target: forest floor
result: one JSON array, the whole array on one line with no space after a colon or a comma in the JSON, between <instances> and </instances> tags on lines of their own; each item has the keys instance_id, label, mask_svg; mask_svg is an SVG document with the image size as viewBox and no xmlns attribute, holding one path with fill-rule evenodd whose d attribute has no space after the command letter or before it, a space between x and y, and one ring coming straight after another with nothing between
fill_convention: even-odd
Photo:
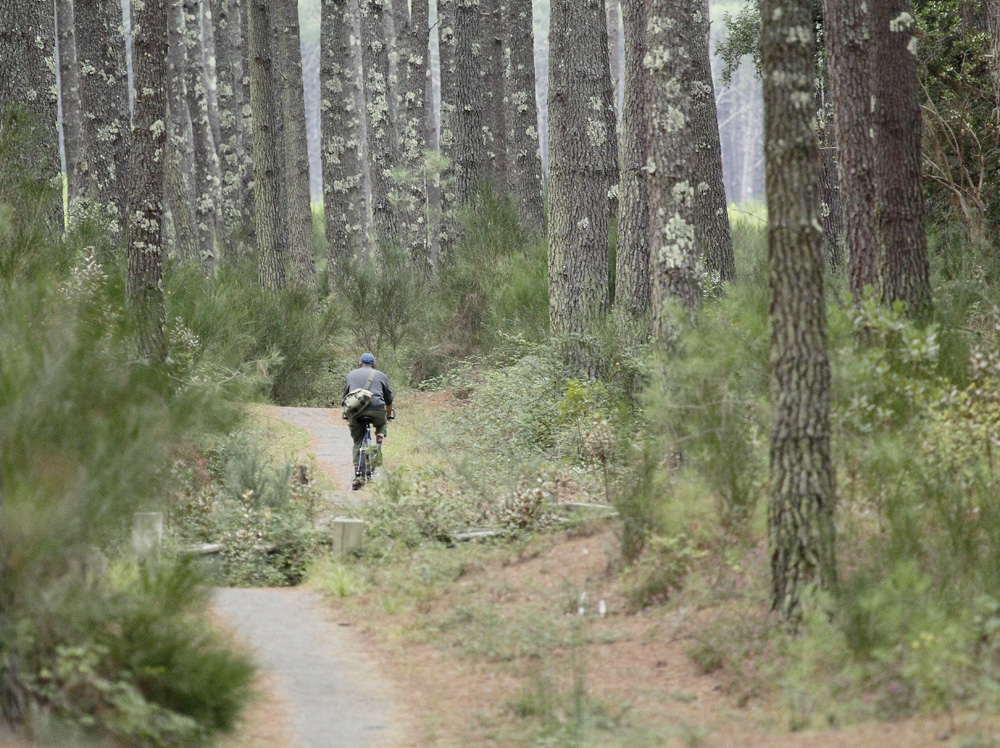
<instances>
[{"instance_id":1,"label":"forest floor","mask_svg":"<svg viewBox=\"0 0 1000 748\"><path fill-rule=\"evenodd\" d=\"M401 746L738 746L828 748L956 746L971 748L998 744L997 721L972 715L915 717L843 725L836 715L789 706L787 692L770 680L778 670L767 665L773 654L766 632L776 624L762 604L754 603L754 590L742 595L739 638L754 639L745 632L760 630L759 647L744 650L745 661L715 668L706 654L704 631L727 637L718 624L723 603L707 603L705 594L685 600L686 590L667 604L631 614L621 590L617 528L610 519L516 543L438 550L409 564L426 566L427 584L402 594L370 585L354 596L325 598L325 610L339 625L326 630L348 635L381 693L404 715L393 734L372 745ZM318 466L342 491L349 479L349 435L335 410L265 408L257 413L307 429ZM264 662L263 697L232 745L312 746L288 736L262 741L260 732L297 721L285 687L272 662ZM410 394L407 421L431 423L435 408L462 406L445 396ZM295 652L298 609L285 605L288 655L308 659L308 652ZM751 550L760 568L765 568L763 544ZM306 599L309 589L277 592ZM315 693L307 700L322 705L325 694ZM367 489L353 498L374 500ZM727 583L739 586L738 576Z\"/></svg>"}]
</instances>

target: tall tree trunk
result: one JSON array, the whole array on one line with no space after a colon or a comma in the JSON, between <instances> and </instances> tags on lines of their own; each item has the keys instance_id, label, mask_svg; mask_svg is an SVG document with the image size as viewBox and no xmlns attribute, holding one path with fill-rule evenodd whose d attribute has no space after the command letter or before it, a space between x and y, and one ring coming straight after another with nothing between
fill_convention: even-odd
<instances>
[{"instance_id":1,"label":"tall tree trunk","mask_svg":"<svg viewBox=\"0 0 1000 748\"><path fill-rule=\"evenodd\" d=\"M414 266L422 273L428 273L432 267L429 253L427 185L424 164L424 152L427 146L425 127L426 118L425 97L429 72L429 13L428 0L413 0L409 20L405 29L407 37L403 110L404 125L402 141L402 156L406 174L406 199L409 249Z\"/></svg>"},{"instance_id":2,"label":"tall tree trunk","mask_svg":"<svg viewBox=\"0 0 1000 748\"><path fill-rule=\"evenodd\" d=\"M711 62L709 0L698 0L692 39L692 57L695 85L691 88L693 134L695 138L695 178L697 185L695 204L695 224L696 244L707 268L719 274L721 281L731 281L735 276L733 246L723 174L721 144Z\"/></svg>"},{"instance_id":3,"label":"tall tree trunk","mask_svg":"<svg viewBox=\"0 0 1000 748\"><path fill-rule=\"evenodd\" d=\"M246 178L241 130L244 124L243 107L249 103L243 100L242 79L244 75L242 41L238 0L214 0L213 16L219 119L219 136L218 147L221 172L221 215L226 233L231 235L242 223L243 187Z\"/></svg>"},{"instance_id":4,"label":"tall tree trunk","mask_svg":"<svg viewBox=\"0 0 1000 748\"><path fill-rule=\"evenodd\" d=\"M824 254L832 268L839 268L842 264L841 244L843 237L843 206L839 184L836 159L837 147L834 124L831 120L834 115L830 107L824 107L827 111L820 116L817 128L820 149L819 166L821 193L821 214L823 230L823 244Z\"/></svg>"},{"instance_id":5,"label":"tall tree trunk","mask_svg":"<svg viewBox=\"0 0 1000 748\"><path fill-rule=\"evenodd\" d=\"M207 273L212 273L216 260L215 242L219 199L221 188L218 177L219 170L218 155L213 139L209 112L208 85L204 64L204 54L200 19L199 0L184 0L186 71L185 79L188 110L190 114L195 158L193 180L194 187L195 231L197 246L198 260Z\"/></svg>"},{"instance_id":6,"label":"tall tree trunk","mask_svg":"<svg viewBox=\"0 0 1000 748\"><path fill-rule=\"evenodd\" d=\"M257 249L256 222L256 202L254 182L253 143L254 133L250 90L249 23L249 0L234 0L235 6L240 8L240 27L242 46L243 78L241 82L243 106L242 140L243 152L243 171L246 180L243 186L243 214L247 223L247 236L245 245Z\"/></svg>"},{"instance_id":7,"label":"tall tree trunk","mask_svg":"<svg viewBox=\"0 0 1000 748\"><path fill-rule=\"evenodd\" d=\"M133 3L133 70L135 85L135 100L128 182L128 219L126 224L127 294L131 311L137 322L140 349L147 357L159 358L165 353L164 342L165 311L162 278L164 255L162 240L162 221L163 217L162 190L167 142L166 60L168 55L167 0L146 0L140 3Z\"/></svg>"},{"instance_id":8,"label":"tall tree trunk","mask_svg":"<svg viewBox=\"0 0 1000 748\"><path fill-rule=\"evenodd\" d=\"M501 0L479 0L483 35L482 48L486 57L486 63L479 69L480 89L486 105L483 135L487 148L488 159L487 175L492 188L499 193L505 192L509 174L508 147L506 142L505 109L503 101L503 66L504 33L501 4Z\"/></svg>"},{"instance_id":9,"label":"tall tree trunk","mask_svg":"<svg viewBox=\"0 0 1000 748\"><path fill-rule=\"evenodd\" d=\"M31 118L30 125L34 136L30 141L38 147L28 152L13 154L15 162L9 165L27 173L41 173L55 182L60 176L57 99L55 71L55 17L51 3L28 0L0 0L0 58L4 67L0 79L0 115L23 109ZM54 226L62 227L62 208L60 199L51 206L51 219Z\"/></svg>"},{"instance_id":10,"label":"tall tree trunk","mask_svg":"<svg viewBox=\"0 0 1000 748\"><path fill-rule=\"evenodd\" d=\"M130 121L126 56L121 0L93 0L74 4L77 39L77 51L80 74L80 101L83 114L80 175L83 191L89 200L103 208L110 219L112 232L117 234L124 214Z\"/></svg>"},{"instance_id":11,"label":"tall tree trunk","mask_svg":"<svg viewBox=\"0 0 1000 748\"><path fill-rule=\"evenodd\" d=\"M655 334L661 341L667 341L676 334L673 308L678 302L692 314L701 299L701 264L696 241L695 182L696 151L692 134L694 105L689 92L694 88L696 43L694 39L698 9L668 0L652 0L647 30L648 50L645 61L649 76L648 114L650 126L647 145L649 179L651 299Z\"/></svg>"},{"instance_id":12,"label":"tall tree trunk","mask_svg":"<svg viewBox=\"0 0 1000 748\"><path fill-rule=\"evenodd\" d=\"M65 158L68 202L70 206L76 205L80 197L79 175L81 154L81 133L82 121L74 12L72 0L57 0L56 6L59 48L60 93L62 110L63 139Z\"/></svg>"},{"instance_id":13,"label":"tall tree trunk","mask_svg":"<svg viewBox=\"0 0 1000 748\"><path fill-rule=\"evenodd\" d=\"M217 53L215 37L215 25L212 7L212 0L199 0L201 34L204 71L207 82L207 90L209 119L214 144L218 153L221 141L221 128L218 95Z\"/></svg>"},{"instance_id":14,"label":"tall tree trunk","mask_svg":"<svg viewBox=\"0 0 1000 748\"><path fill-rule=\"evenodd\" d=\"M246 10L248 15L248 52L250 64L250 104L252 109L255 210L254 219L258 245L258 264L260 280L264 288L277 290L284 287L286 258L277 237L280 226L280 206L277 196L277 156L279 148L274 125L278 105L270 43L271 33L271 3L267 0L249 0Z\"/></svg>"},{"instance_id":15,"label":"tall tree trunk","mask_svg":"<svg viewBox=\"0 0 1000 748\"><path fill-rule=\"evenodd\" d=\"M385 245L395 245L399 241L401 230L397 209L392 200L394 189L392 170L397 164L397 148L389 115L389 68L383 0L360 0L365 99L366 103L369 164L372 186L372 215L376 240Z\"/></svg>"},{"instance_id":16,"label":"tall tree trunk","mask_svg":"<svg viewBox=\"0 0 1000 748\"><path fill-rule=\"evenodd\" d=\"M361 124L357 102L358 81L355 72L355 58L352 43L353 16L356 12L356 0L323 0L321 30L321 89L323 181L325 231L330 268L342 268L362 247L360 214L364 205L361 147Z\"/></svg>"},{"instance_id":17,"label":"tall tree trunk","mask_svg":"<svg viewBox=\"0 0 1000 748\"><path fill-rule=\"evenodd\" d=\"M835 499L834 474L830 454L830 370L827 350L816 142L814 91L814 51L810 0L762 0L762 77L764 84L766 169L771 305L772 418L770 468L769 539L772 608L793 621L801 615L802 593L812 586L833 589L836 579L833 512Z\"/></svg>"},{"instance_id":18,"label":"tall tree trunk","mask_svg":"<svg viewBox=\"0 0 1000 748\"><path fill-rule=\"evenodd\" d=\"M275 5L279 28L279 55L283 84L282 98L285 126L284 141L288 215L287 219L290 254L296 283L307 288L316 286L316 271L313 241L309 172L301 50L297 0L280 0Z\"/></svg>"},{"instance_id":19,"label":"tall tree trunk","mask_svg":"<svg viewBox=\"0 0 1000 748\"><path fill-rule=\"evenodd\" d=\"M924 204L922 172L920 92L915 49L916 22L910 0L883 0L872 5L872 46L874 77L873 97L875 142L876 204L880 242L878 271L880 294L884 303L905 302L911 315L920 317L929 312L931 305L928 252L924 222Z\"/></svg>"},{"instance_id":20,"label":"tall tree trunk","mask_svg":"<svg viewBox=\"0 0 1000 748\"><path fill-rule=\"evenodd\" d=\"M828 78L833 100L838 172L843 211L845 245L848 256L848 284L852 293L859 297L867 285L874 289L877 285L878 232L875 205L875 183L873 153L871 101L871 58L868 51L869 17L868 6L855 0L824 0L824 34Z\"/></svg>"},{"instance_id":21,"label":"tall tree trunk","mask_svg":"<svg viewBox=\"0 0 1000 748\"><path fill-rule=\"evenodd\" d=\"M608 144L610 168L606 172L605 179L606 191L609 198L609 210L611 216L617 216L619 208L618 203L618 193L620 184L619 167L619 138L617 97L609 74L603 78L604 84L601 96L601 107L605 117L605 126L612 135ZM600 12L602 16L604 27L599 39L600 55L605 64L605 68L610 70L610 50L606 24L607 17L606 2L602 0Z\"/></svg>"},{"instance_id":22,"label":"tall tree trunk","mask_svg":"<svg viewBox=\"0 0 1000 748\"><path fill-rule=\"evenodd\" d=\"M616 165L611 162L615 133L608 125L606 93L609 86L604 0L554 0L551 8L549 90L549 273L548 277L550 325L553 336L565 339L564 354L571 364L594 375L596 371L583 338L590 332L593 322L605 314L609 300L608 224L610 204L608 194L609 175Z\"/></svg>"},{"instance_id":23,"label":"tall tree trunk","mask_svg":"<svg viewBox=\"0 0 1000 748\"><path fill-rule=\"evenodd\" d=\"M462 209L474 201L487 175L488 151L483 129L487 127L486 108L480 74L490 61L489 50L483 48L483 21L479 0L455 0L455 68L454 159L456 205Z\"/></svg>"},{"instance_id":24,"label":"tall tree trunk","mask_svg":"<svg viewBox=\"0 0 1000 748\"><path fill-rule=\"evenodd\" d=\"M991 57L990 62L990 70L993 79L996 105L1000 109L1000 0L985 0L987 25L990 38Z\"/></svg>"},{"instance_id":25,"label":"tall tree trunk","mask_svg":"<svg viewBox=\"0 0 1000 748\"><path fill-rule=\"evenodd\" d=\"M283 102L284 96L284 83L280 55L280 28L277 4L280 0L271 0L269 13L271 26L271 32L269 36L269 52L272 62L273 87L276 105L273 122L277 146L276 159L276 174L275 193L279 208L277 240L281 256L290 261L291 257L288 222L288 188L285 153L285 118Z\"/></svg>"},{"instance_id":26,"label":"tall tree trunk","mask_svg":"<svg viewBox=\"0 0 1000 748\"><path fill-rule=\"evenodd\" d=\"M437 242L442 249L448 246L454 233L455 179L454 159L455 155L455 120L457 93L455 69L456 53L455 22L456 4L457 0L437 0L439 39L440 89L440 122L439 149L446 160L446 165L439 175L440 214L439 223L440 229Z\"/></svg>"},{"instance_id":27,"label":"tall tree trunk","mask_svg":"<svg viewBox=\"0 0 1000 748\"><path fill-rule=\"evenodd\" d=\"M193 147L187 102L185 26L183 0L167 0L168 10L168 36L167 77L166 84L168 107L168 124L165 175L165 203L169 206L174 232L174 252L184 261L193 262L198 260L194 204L193 169Z\"/></svg>"},{"instance_id":28,"label":"tall tree trunk","mask_svg":"<svg viewBox=\"0 0 1000 748\"><path fill-rule=\"evenodd\" d=\"M609 52L610 74L616 109L616 113L624 114L622 105L624 93L622 89L624 85L624 59L621 29L621 21L623 9L619 5L619 0L606 0L607 26Z\"/></svg>"},{"instance_id":29,"label":"tall tree trunk","mask_svg":"<svg viewBox=\"0 0 1000 748\"><path fill-rule=\"evenodd\" d=\"M650 311L650 260L649 239L650 221L648 176L646 171L648 130L647 101L648 75L643 63L647 50L646 31L648 0L622 0L621 6L625 47L624 98L621 143L621 177L616 268L615 307L631 318L641 318Z\"/></svg>"},{"instance_id":30,"label":"tall tree trunk","mask_svg":"<svg viewBox=\"0 0 1000 748\"><path fill-rule=\"evenodd\" d=\"M532 3L528 0L504 0L503 27L505 31L504 68L504 105L509 167L508 189L516 197L521 223L533 231L540 233L545 229L545 209L542 197L542 174L538 132L538 116L535 90L536 82L534 61Z\"/></svg>"}]
</instances>

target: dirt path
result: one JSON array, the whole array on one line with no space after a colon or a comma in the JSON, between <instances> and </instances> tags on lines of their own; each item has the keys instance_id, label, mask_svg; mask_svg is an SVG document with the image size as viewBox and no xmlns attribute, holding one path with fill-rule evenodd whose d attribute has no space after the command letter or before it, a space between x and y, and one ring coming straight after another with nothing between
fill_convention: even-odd
<instances>
[{"instance_id":1,"label":"dirt path","mask_svg":"<svg viewBox=\"0 0 1000 748\"><path fill-rule=\"evenodd\" d=\"M331 619L334 614L316 592L300 588L242 589L228 588L215 591L214 609L255 655L268 683L273 683L274 700L288 713L280 716L288 723L288 743L291 748L409 748L418 744L413 741L412 720L394 695L394 685L386 679L375 658L364 652L364 642L350 629ZM339 491L348 493L352 474L350 462L351 438L337 411L315 408L266 408L269 415L309 432L312 438L309 449L316 459L318 467L333 480Z\"/></svg>"},{"instance_id":2,"label":"dirt path","mask_svg":"<svg viewBox=\"0 0 1000 748\"><path fill-rule=\"evenodd\" d=\"M353 474L351 459L352 440L345 421L341 419L340 412L334 409L267 406L264 411L272 417L308 432L311 437L309 452L315 456L318 467L333 481L340 491L349 492Z\"/></svg>"},{"instance_id":3,"label":"dirt path","mask_svg":"<svg viewBox=\"0 0 1000 748\"><path fill-rule=\"evenodd\" d=\"M214 599L215 608L247 642L261 666L273 679L276 690L287 707L291 746L298 748L365 748L410 746L407 714L394 702L392 684L385 679L352 632L330 619L330 612L317 593L298 588L274 588L270 589L218 589Z\"/></svg>"}]
</instances>

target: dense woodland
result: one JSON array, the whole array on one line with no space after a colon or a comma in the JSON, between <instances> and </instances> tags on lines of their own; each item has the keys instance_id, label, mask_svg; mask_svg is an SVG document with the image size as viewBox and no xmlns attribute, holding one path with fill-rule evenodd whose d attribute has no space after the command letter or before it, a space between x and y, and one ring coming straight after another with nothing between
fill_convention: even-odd
<instances>
[{"instance_id":1,"label":"dense woodland","mask_svg":"<svg viewBox=\"0 0 1000 748\"><path fill-rule=\"evenodd\" d=\"M198 745L232 726L245 700L253 666L193 621L205 593L199 577L184 563L151 570L128 563L122 523L137 508L170 512L174 543L230 537L229 582L297 583L316 552L314 497L279 471L264 477L241 436L239 401L329 406L358 352L369 349L403 389L459 391L467 414L447 422L458 469L392 473L393 521L372 508L370 565L443 541L467 526L494 526L513 536L543 531L557 494L593 495L619 510L620 572L636 609L677 598L693 574L717 580L740 568L764 585L735 582L711 599L760 610L816 705L852 694L898 694L891 709L852 712L852 717L997 709L1000 615L1000 492L996 476L1000 429L1000 8L999 0L691 0L0 0L0 724L31 735L53 715L83 735L113 735L131 745ZM254 557L261 544L291 550L279 564Z\"/></svg>"}]
</instances>

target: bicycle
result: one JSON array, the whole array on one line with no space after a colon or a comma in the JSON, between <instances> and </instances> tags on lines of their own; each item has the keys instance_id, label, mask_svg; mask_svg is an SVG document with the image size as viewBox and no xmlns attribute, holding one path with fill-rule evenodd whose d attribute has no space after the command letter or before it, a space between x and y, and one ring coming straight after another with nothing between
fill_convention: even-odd
<instances>
[{"instance_id":1,"label":"bicycle","mask_svg":"<svg viewBox=\"0 0 1000 748\"><path fill-rule=\"evenodd\" d=\"M365 432L362 441L357 465L355 467L355 475L362 483L367 483L373 478L374 470L381 462L381 453L380 444L377 439L372 440L372 422L369 418L358 419L365 427ZM361 486L356 484L355 490Z\"/></svg>"},{"instance_id":2,"label":"bicycle","mask_svg":"<svg viewBox=\"0 0 1000 748\"><path fill-rule=\"evenodd\" d=\"M353 490L357 490L373 479L375 469L382 464L381 441L372 438L372 429L373 423L370 418L362 418L358 421L365 426L365 433L361 443L358 460L355 470L356 479ZM387 420L395 420L393 415Z\"/></svg>"}]
</instances>

